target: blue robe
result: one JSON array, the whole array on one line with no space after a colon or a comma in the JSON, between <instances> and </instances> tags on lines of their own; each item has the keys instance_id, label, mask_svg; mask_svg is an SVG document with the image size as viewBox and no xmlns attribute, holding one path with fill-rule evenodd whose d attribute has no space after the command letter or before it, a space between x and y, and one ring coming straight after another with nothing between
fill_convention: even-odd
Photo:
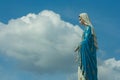
<instances>
[{"instance_id":1,"label":"blue robe","mask_svg":"<svg viewBox=\"0 0 120 80\"><path fill-rule=\"evenodd\" d=\"M91 28L90 26L86 26L82 37L82 42L80 42L79 47L78 54L79 52L78 57L79 55L78 63L82 72L83 77L84 75L85 80L97 80L97 67L96 52L97 48L95 47L94 42L94 37L92 33Z\"/></svg>"}]
</instances>

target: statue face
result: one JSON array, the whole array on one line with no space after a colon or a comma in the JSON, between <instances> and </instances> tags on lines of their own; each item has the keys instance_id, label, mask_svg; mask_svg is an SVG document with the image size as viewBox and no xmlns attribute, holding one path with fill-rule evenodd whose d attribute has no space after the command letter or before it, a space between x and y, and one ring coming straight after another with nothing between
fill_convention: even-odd
<instances>
[{"instance_id":1,"label":"statue face","mask_svg":"<svg viewBox=\"0 0 120 80\"><path fill-rule=\"evenodd\" d=\"M83 18L79 16L80 23L83 25L85 25L85 21L82 19Z\"/></svg>"}]
</instances>

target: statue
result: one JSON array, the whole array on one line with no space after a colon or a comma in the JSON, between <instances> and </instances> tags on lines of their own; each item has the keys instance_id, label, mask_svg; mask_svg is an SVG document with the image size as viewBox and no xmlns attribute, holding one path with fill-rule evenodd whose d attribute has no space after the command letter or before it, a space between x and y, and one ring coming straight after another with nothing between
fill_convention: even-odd
<instances>
[{"instance_id":1,"label":"statue","mask_svg":"<svg viewBox=\"0 0 120 80\"><path fill-rule=\"evenodd\" d=\"M78 52L78 80L98 80L97 77L97 65L96 52L98 48L96 36L94 29L94 28L91 23L90 21L87 13L81 13L79 16L80 23L84 26L84 31L82 36L82 40L79 44L77 48L76 47L75 52Z\"/></svg>"}]
</instances>

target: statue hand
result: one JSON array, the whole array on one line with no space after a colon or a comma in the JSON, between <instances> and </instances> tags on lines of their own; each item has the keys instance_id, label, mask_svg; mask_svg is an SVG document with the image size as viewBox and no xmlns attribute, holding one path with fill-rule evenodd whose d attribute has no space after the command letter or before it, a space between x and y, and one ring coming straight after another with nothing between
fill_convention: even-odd
<instances>
[{"instance_id":1,"label":"statue hand","mask_svg":"<svg viewBox=\"0 0 120 80\"><path fill-rule=\"evenodd\" d=\"M79 50L79 46L73 51L77 52Z\"/></svg>"}]
</instances>

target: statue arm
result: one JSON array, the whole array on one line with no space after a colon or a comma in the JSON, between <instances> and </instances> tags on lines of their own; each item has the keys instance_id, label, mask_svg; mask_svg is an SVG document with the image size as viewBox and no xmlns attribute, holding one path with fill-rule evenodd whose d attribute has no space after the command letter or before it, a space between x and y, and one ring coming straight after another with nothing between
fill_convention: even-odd
<instances>
[{"instance_id":1,"label":"statue arm","mask_svg":"<svg viewBox=\"0 0 120 80\"><path fill-rule=\"evenodd\" d=\"M87 28L84 33L84 38L83 39L77 47L77 49L76 47L74 51L77 52L80 48L82 45L86 44L87 40L88 42L89 36L91 33L91 27L87 27Z\"/></svg>"}]
</instances>

